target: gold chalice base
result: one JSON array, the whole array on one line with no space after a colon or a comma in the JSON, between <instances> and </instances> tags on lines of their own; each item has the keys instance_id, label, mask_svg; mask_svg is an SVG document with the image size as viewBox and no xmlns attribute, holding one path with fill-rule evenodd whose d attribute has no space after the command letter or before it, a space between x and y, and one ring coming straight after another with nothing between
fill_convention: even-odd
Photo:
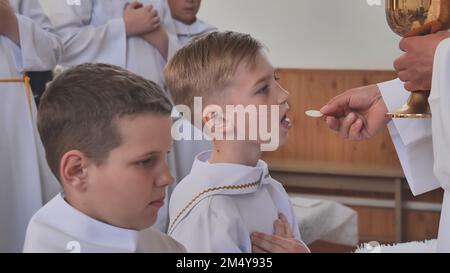
<instances>
[{"instance_id":1,"label":"gold chalice base","mask_svg":"<svg viewBox=\"0 0 450 273\"><path fill-rule=\"evenodd\" d=\"M399 109L394 112L387 113L386 115L391 118L431 118L432 116L430 108L427 99L429 92L412 92L408 102Z\"/></svg>"},{"instance_id":2,"label":"gold chalice base","mask_svg":"<svg viewBox=\"0 0 450 273\"><path fill-rule=\"evenodd\" d=\"M430 114L413 114L395 113L388 113L385 115L391 118L425 118L430 118L433 116Z\"/></svg>"}]
</instances>

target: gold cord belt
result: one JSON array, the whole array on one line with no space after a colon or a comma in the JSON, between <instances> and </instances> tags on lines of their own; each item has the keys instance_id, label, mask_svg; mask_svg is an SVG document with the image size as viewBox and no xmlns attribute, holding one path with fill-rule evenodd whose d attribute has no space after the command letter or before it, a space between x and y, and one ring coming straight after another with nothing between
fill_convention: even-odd
<instances>
[{"instance_id":1,"label":"gold cord belt","mask_svg":"<svg viewBox=\"0 0 450 273\"><path fill-rule=\"evenodd\" d=\"M16 78L4 79L0 79L0 83L24 83L25 85L27 98L29 106L30 112L31 114L32 108L32 93L30 83L30 79L29 77L25 75L23 78Z\"/></svg>"},{"instance_id":2,"label":"gold cord belt","mask_svg":"<svg viewBox=\"0 0 450 273\"><path fill-rule=\"evenodd\" d=\"M168 234L172 233L173 231L174 226L177 222L183 213L196 201L201 197L206 194L208 193L217 191L222 190L239 190L249 188L256 186L260 184L259 180L258 182L254 182L240 185L231 185L219 187L211 188L205 190L201 192L197 195L179 212L174 220L171 225L170 225Z\"/></svg>"}]
</instances>

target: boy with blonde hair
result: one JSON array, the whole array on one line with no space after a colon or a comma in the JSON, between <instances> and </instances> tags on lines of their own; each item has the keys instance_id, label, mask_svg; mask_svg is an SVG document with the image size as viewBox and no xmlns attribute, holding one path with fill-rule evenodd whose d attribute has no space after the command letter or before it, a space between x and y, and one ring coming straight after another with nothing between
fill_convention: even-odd
<instances>
[{"instance_id":1,"label":"boy with blonde hair","mask_svg":"<svg viewBox=\"0 0 450 273\"><path fill-rule=\"evenodd\" d=\"M252 139L252 122L260 123L270 117L271 122L267 128L272 130L271 140L282 144L286 142L289 129L293 126L286 115L289 110L288 99L288 92L278 84L274 69L264 53L263 46L249 35L232 32L216 32L198 39L177 52L165 69L165 79L176 104L188 105L192 111L196 103L195 98L201 98L204 111L194 111L194 116L184 113L186 118L201 119L213 139L213 150L204 152L197 157L189 175L179 183L171 197L169 210L170 218L169 234L184 245L189 252L250 252L258 250L252 244L250 235L257 231L269 234L274 233L274 223L279 217L280 213L286 216L291 232L288 234L300 241L300 234L290 200L282 185L270 176L267 164L260 159L263 146L269 141L259 133ZM254 120L247 116L235 119L235 114L223 115L220 110L226 106L254 107L260 115ZM244 132L246 136L242 139L231 138L239 133L238 123L245 120ZM268 106L271 111L263 112Z\"/></svg>"}]
</instances>

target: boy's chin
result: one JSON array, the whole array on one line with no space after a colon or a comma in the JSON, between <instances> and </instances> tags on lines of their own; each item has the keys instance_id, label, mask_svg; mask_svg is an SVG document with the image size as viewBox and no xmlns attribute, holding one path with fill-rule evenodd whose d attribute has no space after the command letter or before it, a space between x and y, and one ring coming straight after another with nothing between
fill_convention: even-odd
<instances>
[{"instance_id":1,"label":"boy's chin","mask_svg":"<svg viewBox=\"0 0 450 273\"><path fill-rule=\"evenodd\" d=\"M281 136L277 139L279 140L277 144L277 142L273 140L270 142L260 142L261 150L264 152L270 152L278 150L278 149L286 144L288 140L287 136Z\"/></svg>"},{"instance_id":2,"label":"boy's chin","mask_svg":"<svg viewBox=\"0 0 450 273\"><path fill-rule=\"evenodd\" d=\"M157 215L149 215L151 216L147 216L143 219L139 219L138 223L132 228L132 229L140 231L141 230L145 230L151 227L156 224L157 219Z\"/></svg>"}]
</instances>

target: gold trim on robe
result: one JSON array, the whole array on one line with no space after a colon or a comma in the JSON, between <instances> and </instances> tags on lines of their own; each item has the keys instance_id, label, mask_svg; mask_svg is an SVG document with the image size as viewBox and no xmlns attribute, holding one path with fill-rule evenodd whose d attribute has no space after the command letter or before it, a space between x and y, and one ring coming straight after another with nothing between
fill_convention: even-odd
<instances>
[{"instance_id":1,"label":"gold trim on robe","mask_svg":"<svg viewBox=\"0 0 450 273\"><path fill-rule=\"evenodd\" d=\"M201 197L206 194L209 193L222 190L240 190L257 186L260 184L260 181L256 181L258 182L254 182L240 185L229 185L220 187L210 188L207 189L201 192L194 197L177 215L172 223L169 227L169 231L168 234L172 233L175 226L175 225L179 219L191 206L194 203Z\"/></svg>"},{"instance_id":2,"label":"gold trim on robe","mask_svg":"<svg viewBox=\"0 0 450 273\"><path fill-rule=\"evenodd\" d=\"M26 89L26 93L30 111L31 114L32 112L32 94L30 82L30 78L26 75L24 75L23 78L14 78L0 79L0 83L24 83Z\"/></svg>"}]
</instances>

